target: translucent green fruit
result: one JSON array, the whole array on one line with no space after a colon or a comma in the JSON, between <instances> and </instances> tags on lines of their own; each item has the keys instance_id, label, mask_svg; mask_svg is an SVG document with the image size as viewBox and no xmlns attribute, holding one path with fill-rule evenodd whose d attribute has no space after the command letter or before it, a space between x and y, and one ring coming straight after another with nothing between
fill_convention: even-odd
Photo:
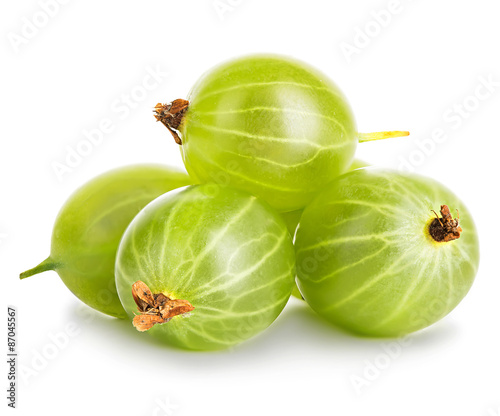
<instances>
[{"instance_id":1,"label":"translucent green fruit","mask_svg":"<svg viewBox=\"0 0 500 416\"><path fill-rule=\"evenodd\" d=\"M196 84L186 100L178 99L167 105L157 104L155 117L170 130L180 146L187 171L201 182L214 182L235 187L261 197L282 212L303 208L317 192L335 177L347 171L352 161L358 141L369 140L400 135L401 131L386 134L358 135L353 114L345 96L327 76L301 62L280 56L257 55L236 59L220 65L206 73Z\"/></svg>"},{"instance_id":2,"label":"translucent green fruit","mask_svg":"<svg viewBox=\"0 0 500 416\"><path fill-rule=\"evenodd\" d=\"M122 317L126 316L117 294L114 279L114 268L117 249L125 229L139 211L155 198L173 189L193 183L186 174L170 168L158 165L138 165L116 169L99 176L84 185L71 195L57 216L53 230L50 257L36 267L21 274L22 279L47 270L55 270L69 289L82 301L96 310L115 317Z\"/></svg>"},{"instance_id":3,"label":"translucent green fruit","mask_svg":"<svg viewBox=\"0 0 500 416\"><path fill-rule=\"evenodd\" d=\"M300 291L309 304L317 313L333 323L358 333L375 336L400 336L429 326L452 311L469 291L475 277L479 261L479 247L476 229L470 213L462 202L449 190L434 180L420 176L379 169L366 168L350 172L338 178L304 210L296 236L297 273Z\"/></svg>"},{"instance_id":4,"label":"translucent green fruit","mask_svg":"<svg viewBox=\"0 0 500 416\"><path fill-rule=\"evenodd\" d=\"M303 210L298 210L282 213L282 216L293 239L295 235L296 230L300 220ZM356 159L355 159L349 169L350 171L364 167L369 166L366 162ZM292 292L293 296L299 299L303 299L297 286L295 286Z\"/></svg>"},{"instance_id":5,"label":"translucent green fruit","mask_svg":"<svg viewBox=\"0 0 500 416\"><path fill-rule=\"evenodd\" d=\"M125 233L118 252L116 267L116 285L123 305L138 330L145 331L171 345L194 350L210 350L226 348L248 339L268 327L281 312L288 300L293 286L295 273L295 256L291 237L281 217L268 205L255 197L240 191L213 184L204 184L169 193L153 201L134 219ZM146 289L131 291L134 284L139 284Z\"/></svg>"},{"instance_id":6,"label":"translucent green fruit","mask_svg":"<svg viewBox=\"0 0 500 416\"><path fill-rule=\"evenodd\" d=\"M296 229L299 223L303 210L299 208L299 210L292 211L281 213L282 218L283 218L292 238L294 238Z\"/></svg>"},{"instance_id":7,"label":"translucent green fruit","mask_svg":"<svg viewBox=\"0 0 500 416\"><path fill-rule=\"evenodd\" d=\"M281 214L287 226L292 237L296 236L295 235L296 229L299 223L301 216L303 212L303 208L299 210L285 212ZM351 165L348 171L351 171L365 167L370 165L365 162L356 158Z\"/></svg>"}]
</instances>

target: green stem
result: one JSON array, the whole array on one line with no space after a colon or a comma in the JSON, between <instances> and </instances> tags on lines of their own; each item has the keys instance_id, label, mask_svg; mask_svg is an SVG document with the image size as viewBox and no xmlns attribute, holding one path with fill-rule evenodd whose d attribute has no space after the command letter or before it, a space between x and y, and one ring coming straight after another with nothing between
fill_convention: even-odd
<instances>
[{"instance_id":1,"label":"green stem","mask_svg":"<svg viewBox=\"0 0 500 416\"><path fill-rule=\"evenodd\" d=\"M51 270L55 270L59 265L59 264L55 262L50 258L52 257L49 257L41 263L35 267L24 272L20 274L20 279L22 279L47 271Z\"/></svg>"},{"instance_id":2,"label":"green stem","mask_svg":"<svg viewBox=\"0 0 500 416\"><path fill-rule=\"evenodd\" d=\"M408 136L410 133L407 131L383 131L385 132L363 133L358 133L359 143L361 143L365 142L385 139L389 138L400 137Z\"/></svg>"}]
</instances>

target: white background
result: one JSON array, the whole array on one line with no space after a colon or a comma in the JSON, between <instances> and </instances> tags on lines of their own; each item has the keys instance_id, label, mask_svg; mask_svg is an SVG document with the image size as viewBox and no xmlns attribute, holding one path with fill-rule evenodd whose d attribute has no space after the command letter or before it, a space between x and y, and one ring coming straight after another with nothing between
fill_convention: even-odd
<instances>
[{"instance_id":1,"label":"white background","mask_svg":"<svg viewBox=\"0 0 500 416\"><path fill-rule=\"evenodd\" d=\"M6 332L6 304L17 306L19 355L18 414L86 415L91 414L148 415L268 415L275 414L500 416L500 315L498 157L500 150L500 4L494 0L402 0L388 12L390 1L330 1L208 0L190 1L68 0L47 18L37 0L2 1L0 16L2 35L0 154L0 239L2 318ZM408 169L434 177L456 191L474 214L480 233L482 259L477 279L467 298L446 319L414 335L401 347L399 341L360 339L334 329L317 319L305 304L293 300L268 331L235 349L214 353L191 353L162 347L131 331L128 323L112 320L85 307L66 289L54 271L19 282L18 274L48 256L52 225L60 206L77 186L113 167L140 162L159 162L182 167L179 150L163 126L153 121L151 109L156 103L183 97L202 72L224 59L252 52L275 52L303 59L330 75L349 97L362 132L397 129L411 130L411 137L359 145L358 156L373 164ZM97 129L104 121L113 126L73 169L57 178L53 163L64 163L69 149L82 145L85 130ZM155 86L141 91L145 75L156 68L163 72ZM430 142L434 130L444 129L447 139L433 146ZM481 78L496 81L489 94L481 86ZM356 390L353 378L365 378L366 385ZM6 365L0 377L4 393L7 385ZM124 110L123 98L133 92L132 102ZM348 44L357 49L355 54L343 53ZM374 15L386 17L383 28ZM37 26L29 33L27 26L34 21Z\"/></svg>"}]
</instances>

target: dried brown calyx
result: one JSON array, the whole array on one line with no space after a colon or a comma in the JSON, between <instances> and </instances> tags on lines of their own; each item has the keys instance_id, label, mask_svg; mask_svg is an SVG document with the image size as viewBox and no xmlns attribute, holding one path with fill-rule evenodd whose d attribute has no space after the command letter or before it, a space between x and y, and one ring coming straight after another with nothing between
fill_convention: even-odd
<instances>
[{"instance_id":1,"label":"dried brown calyx","mask_svg":"<svg viewBox=\"0 0 500 416\"><path fill-rule=\"evenodd\" d=\"M453 218L447 205L441 205L440 213L442 214L440 218L437 213L433 211L436 217L429 226L429 233L434 240L438 242L448 242L460 238L461 232L464 230L459 226L458 209L457 212L457 218L455 219Z\"/></svg>"},{"instance_id":2,"label":"dried brown calyx","mask_svg":"<svg viewBox=\"0 0 500 416\"><path fill-rule=\"evenodd\" d=\"M159 103L155 106L154 111L156 120L161 122L170 132L174 138L177 144L182 145L182 141L178 134L178 131L182 121L184 114L187 110L189 106L189 101L181 99L177 99L168 104L163 104Z\"/></svg>"},{"instance_id":3,"label":"dried brown calyx","mask_svg":"<svg viewBox=\"0 0 500 416\"><path fill-rule=\"evenodd\" d=\"M141 281L137 281L132 286L132 294L138 308L140 314L135 316L133 320L133 325L138 331L143 332L148 330L156 324L160 324L168 322L174 317L191 311L195 308L187 300L175 299L170 299L162 293L153 294L147 285Z\"/></svg>"}]
</instances>

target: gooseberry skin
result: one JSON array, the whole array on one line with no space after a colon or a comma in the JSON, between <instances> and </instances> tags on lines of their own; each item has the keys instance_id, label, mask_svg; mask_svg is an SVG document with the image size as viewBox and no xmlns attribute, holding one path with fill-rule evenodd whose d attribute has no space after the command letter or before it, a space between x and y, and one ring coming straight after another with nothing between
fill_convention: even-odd
<instances>
[{"instance_id":1,"label":"gooseberry skin","mask_svg":"<svg viewBox=\"0 0 500 416\"><path fill-rule=\"evenodd\" d=\"M401 336L431 325L452 311L468 292L474 280L479 262L479 247L476 229L470 213L462 202L449 189L432 179L413 174L406 174L383 169L367 168L347 173L338 178L304 210L295 239L298 281L301 293L312 308L320 315L333 323L352 331L365 335L387 337ZM460 225L463 231L459 239L447 242L436 242L430 235L427 229L436 216L431 210L439 211L441 204L447 204L452 212L457 208L460 214Z\"/></svg>"},{"instance_id":2,"label":"gooseberry skin","mask_svg":"<svg viewBox=\"0 0 500 416\"><path fill-rule=\"evenodd\" d=\"M281 217L266 203L241 191L213 184L203 184L168 193L149 204L132 222L125 233L118 252L116 270L116 284L122 304L131 318L138 313L131 291L133 283L140 280L148 286L153 294L162 293L170 299L182 299L191 303L195 309L187 315L179 315L164 323L155 325L146 332L168 344L191 350L216 350L230 347L255 335L269 326L281 312L290 297L295 275L295 257L291 238Z\"/></svg>"},{"instance_id":3,"label":"gooseberry skin","mask_svg":"<svg viewBox=\"0 0 500 416\"><path fill-rule=\"evenodd\" d=\"M115 258L120 240L127 226L141 209L157 197L173 189L194 183L185 173L162 165L146 164L118 168L98 176L85 184L73 193L62 207L56 219L52 234L51 253L49 258L33 269L21 274L21 279L37 273L54 269L71 292L89 306L103 313L114 317L125 318L126 314L116 292L114 273Z\"/></svg>"},{"instance_id":4,"label":"gooseberry skin","mask_svg":"<svg viewBox=\"0 0 500 416\"><path fill-rule=\"evenodd\" d=\"M295 211L284 212L281 214L287 226L292 237L294 238L297 226L298 226L301 216L303 212L303 208ZM358 169L370 166L365 162L356 158L351 165L348 171L352 171Z\"/></svg>"},{"instance_id":5,"label":"gooseberry skin","mask_svg":"<svg viewBox=\"0 0 500 416\"><path fill-rule=\"evenodd\" d=\"M295 232L300 220L301 214L302 216L303 208L298 210L281 213L281 215L283 219L292 238L293 239L295 235Z\"/></svg>"},{"instance_id":6,"label":"gooseberry skin","mask_svg":"<svg viewBox=\"0 0 500 416\"><path fill-rule=\"evenodd\" d=\"M295 237L295 233L300 220L300 218L303 212L303 209L287 212L281 214L293 239ZM349 169L349 171L369 166L367 163L358 159L355 159ZM292 292L292 295L297 298L303 300L303 298L296 284Z\"/></svg>"},{"instance_id":7,"label":"gooseberry skin","mask_svg":"<svg viewBox=\"0 0 500 416\"><path fill-rule=\"evenodd\" d=\"M202 182L214 182L242 189L265 200L278 210L284 212L302 208L312 199L313 195L335 177L345 172L351 164L358 140L354 116L345 97L336 85L325 75L303 63L286 57L267 55L255 55L232 60L216 67L204 75L193 88L188 98L190 104L180 127L182 138L182 155L186 168L191 176Z\"/></svg>"}]
</instances>

